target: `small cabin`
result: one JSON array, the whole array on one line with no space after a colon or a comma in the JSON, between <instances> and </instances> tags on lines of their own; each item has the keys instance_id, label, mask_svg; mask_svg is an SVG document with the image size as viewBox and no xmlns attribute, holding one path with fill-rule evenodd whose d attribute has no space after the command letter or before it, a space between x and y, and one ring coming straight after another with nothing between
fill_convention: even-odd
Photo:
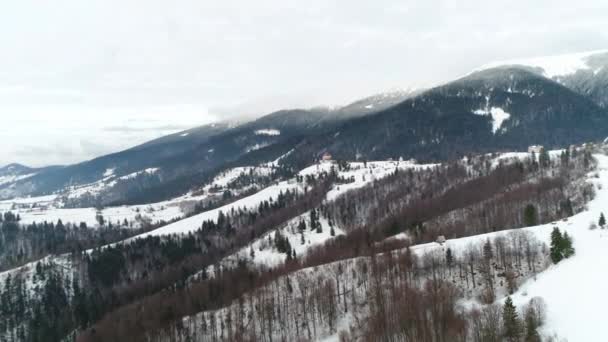
<instances>
[{"instance_id":1,"label":"small cabin","mask_svg":"<svg viewBox=\"0 0 608 342\"><path fill-rule=\"evenodd\" d=\"M544 151L544 147L541 145L532 145L528 147L528 153L532 153L539 154L543 152Z\"/></svg>"},{"instance_id":2,"label":"small cabin","mask_svg":"<svg viewBox=\"0 0 608 342\"><path fill-rule=\"evenodd\" d=\"M441 245L443 245L447 241L444 235L439 235L436 240L436 242L440 244Z\"/></svg>"},{"instance_id":3,"label":"small cabin","mask_svg":"<svg viewBox=\"0 0 608 342\"><path fill-rule=\"evenodd\" d=\"M333 157L330 153L326 152L322 155L321 160L326 162L331 161L332 161Z\"/></svg>"}]
</instances>

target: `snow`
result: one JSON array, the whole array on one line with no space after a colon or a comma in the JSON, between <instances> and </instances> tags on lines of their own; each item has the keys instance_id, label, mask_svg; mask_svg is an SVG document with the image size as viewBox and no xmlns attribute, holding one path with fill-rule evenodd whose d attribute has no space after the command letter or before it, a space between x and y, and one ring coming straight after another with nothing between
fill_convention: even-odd
<instances>
[{"instance_id":1,"label":"snow","mask_svg":"<svg viewBox=\"0 0 608 342\"><path fill-rule=\"evenodd\" d=\"M605 285L608 280L608 231L602 229L590 230L589 225L598 221L601 212L608 213L608 157L603 155L595 155L598 162L598 178L589 178L596 186L596 198L588 203L588 210L572 217L566 222L561 221L555 225L547 225L536 227L531 229L548 241L550 232L553 226L558 226L572 236L576 252L575 256L561 262L541 274L536 281L531 281L523 285L513 298L516 304L524 302L536 296L543 297L548 304L547 321L545 333L550 334L554 331L560 338L564 338L571 342L593 341L606 334L603 328L604 321L603 313L608 305L608 297L604 295Z\"/></svg>"},{"instance_id":2,"label":"snow","mask_svg":"<svg viewBox=\"0 0 608 342\"><path fill-rule=\"evenodd\" d=\"M190 136L189 135L189 133L185 132L187 133L184 133L179 136L184 137Z\"/></svg>"},{"instance_id":3,"label":"snow","mask_svg":"<svg viewBox=\"0 0 608 342\"><path fill-rule=\"evenodd\" d=\"M273 136L277 136L281 134L280 130L274 129L258 129L260 130L256 130L255 133L257 135L264 135Z\"/></svg>"},{"instance_id":4,"label":"snow","mask_svg":"<svg viewBox=\"0 0 608 342\"><path fill-rule=\"evenodd\" d=\"M259 144L252 145L247 147L245 150L247 153L261 149L270 145L271 144L265 143L257 143Z\"/></svg>"},{"instance_id":5,"label":"snow","mask_svg":"<svg viewBox=\"0 0 608 342\"><path fill-rule=\"evenodd\" d=\"M142 171L135 172L118 178L118 179L122 180L126 180L135 178L140 175L145 174L152 175L158 172L159 169L157 168L149 168Z\"/></svg>"},{"instance_id":6,"label":"snow","mask_svg":"<svg viewBox=\"0 0 608 342\"><path fill-rule=\"evenodd\" d=\"M571 75L580 70L590 70L588 63L589 57L600 54L608 53L608 50L599 50L587 52L561 55L526 59L519 59L495 62L487 64L474 71L484 70L498 67L507 66L519 65L542 69L542 72L544 76L549 78L560 77ZM599 70L591 70L595 73L599 72Z\"/></svg>"},{"instance_id":7,"label":"snow","mask_svg":"<svg viewBox=\"0 0 608 342\"><path fill-rule=\"evenodd\" d=\"M421 244L411 247L412 252L422 254L438 249L449 248L458 253L465 251L469 246L481 243L487 239L510 234L516 231L530 232L539 240L549 245L551 232L554 226L566 232L572 237L576 252L574 256L557 264L542 272L536 278L525 282L512 297L516 305L520 307L528 303L531 298L542 297L547 304L547 321L542 331L545 336L553 336L554 334L570 342L579 342L594 341L605 334L603 328L604 320L603 313L608 305L608 296L605 296L605 285L608 280L608 242L608 230L599 229L589 230L591 223L597 223L601 212L608 213L608 155L593 155L598 161L598 170L588 175L588 181L596 185L596 197L587 204L588 209L565 220L537 226L497 232L458 239L449 240L442 246L436 243Z\"/></svg>"},{"instance_id":8,"label":"snow","mask_svg":"<svg viewBox=\"0 0 608 342\"><path fill-rule=\"evenodd\" d=\"M501 127L504 121L509 119L511 116L511 114L506 112L501 108L497 107L491 107L489 111L486 109L479 109L474 111L473 114L477 115L486 116L490 115L492 118L492 132L495 134Z\"/></svg>"},{"instance_id":9,"label":"snow","mask_svg":"<svg viewBox=\"0 0 608 342\"><path fill-rule=\"evenodd\" d=\"M37 174L33 173L32 174L20 175L14 175L0 176L0 186L3 185L16 182L20 180L22 180L33 177L33 176Z\"/></svg>"},{"instance_id":10,"label":"snow","mask_svg":"<svg viewBox=\"0 0 608 342\"><path fill-rule=\"evenodd\" d=\"M224 171L216 176L211 183L204 187L205 191L215 187L218 187L222 188L228 186L232 182L236 180L239 176L251 174L259 176L266 176L271 175L273 165L262 165L257 167L251 166L236 167Z\"/></svg>"},{"instance_id":11,"label":"snow","mask_svg":"<svg viewBox=\"0 0 608 342\"><path fill-rule=\"evenodd\" d=\"M103 177L110 177L114 175L115 169L111 168L109 168L104 172Z\"/></svg>"},{"instance_id":12,"label":"snow","mask_svg":"<svg viewBox=\"0 0 608 342\"><path fill-rule=\"evenodd\" d=\"M350 163L350 170L338 173L340 176L348 179L353 178L354 182L336 186L330 190L326 197L328 201L334 200L341 195L346 193L351 190L359 189L371 183L376 180L386 177L395 172L396 169L401 170L405 170L409 169L418 170L430 168L438 166L440 164L417 164L407 161L376 161L367 163L367 168L364 167L364 163L360 162L354 162Z\"/></svg>"},{"instance_id":13,"label":"snow","mask_svg":"<svg viewBox=\"0 0 608 342\"><path fill-rule=\"evenodd\" d=\"M204 221L211 220L216 220L220 211L227 213L233 209L244 208L254 209L258 207L259 203L270 198L275 199L281 191L303 191L304 185L296 182L294 178L270 186L250 196L241 199L232 203L176 222L139 236L140 237L177 234L184 234L199 229ZM367 163L367 169L362 162L351 162L349 171L340 172L339 175L346 178L355 177L355 183L337 185L327 193L326 200L331 201L350 190L362 187L377 179L388 176L397 169L423 169L436 166L436 164L428 164L420 165L412 162L396 161L376 161ZM214 186L224 186L244 172L252 171L257 172L270 172L271 168L259 167L242 167L231 169L220 175L212 182ZM330 163L323 163L313 165L299 172L300 176L317 175L322 172L329 172L333 166L337 169L337 165Z\"/></svg>"},{"instance_id":14,"label":"snow","mask_svg":"<svg viewBox=\"0 0 608 342\"><path fill-rule=\"evenodd\" d=\"M496 168L501 164L507 164L518 161L522 162L530 158L531 158L532 154L527 152L504 152L493 158L492 163L492 168ZM552 150L546 151L550 159L554 160L560 158L561 154L566 150L563 149L559 149L557 150ZM537 159L540 156L536 156ZM491 154L487 155L490 156Z\"/></svg>"},{"instance_id":15,"label":"snow","mask_svg":"<svg viewBox=\"0 0 608 342\"><path fill-rule=\"evenodd\" d=\"M138 236L144 238L148 236L153 236L177 234L183 234L194 231L200 228L203 222L209 220L216 220L220 211L227 213L233 209L244 208L252 209L257 208L260 202L271 198L276 199L281 191L296 190L298 187L297 183L290 181L285 181L274 185L270 186L260 191L255 194L216 209L205 212L182 220L142 235Z\"/></svg>"},{"instance_id":16,"label":"snow","mask_svg":"<svg viewBox=\"0 0 608 342\"><path fill-rule=\"evenodd\" d=\"M318 233L314 230L311 230L310 217L310 211L288 221L281 230L281 234L288 239L293 250L295 250L297 257L303 257L313 247L322 245L330 239L335 238L331 236L331 228L328 221L323 217L318 218L322 228L322 232ZM226 266L233 266L237 264L239 260L251 260L250 251L252 247L255 254L252 262L256 265L260 266L273 267L280 265L286 260L286 254L278 252L273 245L269 245L268 240L269 235L274 238L274 230L253 242L236 253L223 259L220 264ZM302 221L306 222L306 230L301 234L298 229L298 225ZM344 231L339 228L334 226L335 236L344 235ZM304 237L304 244L302 244L302 234Z\"/></svg>"},{"instance_id":17,"label":"snow","mask_svg":"<svg viewBox=\"0 0 608 342\"><path fill-rule=\"evenodd\" d=\"M278 167L281 160L293 153L294 149L291 149L286 153L282 155L273 161L267 164L268 167Z\"/></svg>"}]
</instances>

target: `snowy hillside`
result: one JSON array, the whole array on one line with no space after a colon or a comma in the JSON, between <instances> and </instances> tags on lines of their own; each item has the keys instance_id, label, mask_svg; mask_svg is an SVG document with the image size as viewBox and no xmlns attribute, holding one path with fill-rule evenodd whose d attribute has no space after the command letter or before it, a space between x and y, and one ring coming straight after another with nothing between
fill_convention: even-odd
<instances>
[{"instance_id":1,"label":"snowy hillside","mask_svg":"<svg viewBox=\"0 0 608 342\"><path fill-rule=\"evenodd\" d=\"M352 182L342 185L336 185L327 195L327 200L330 201L350 190L356 189L389 175L397 169L403 170L408 169L424 169L435 166L435 164L421 165L413 162L383 161L365 163L355 162L348 163L349 169L340 171L334 162L326 162L313 165L299 172L298 176L317 176L323 172L329 173L333 169L341 177L347 179ZM254 194L224 206L182 220L137 237L177 234L184 234L199 229L204 221L216 220L220 212L226 213L240 208L255 209L264 201L271 199L275 200L280 193L287 191L303 192L308 185L297 182L295 178L269 186ZM229 172L217 180L218 184L222 184L234 176L234 172Z\"/></svg>"}]
</instances>

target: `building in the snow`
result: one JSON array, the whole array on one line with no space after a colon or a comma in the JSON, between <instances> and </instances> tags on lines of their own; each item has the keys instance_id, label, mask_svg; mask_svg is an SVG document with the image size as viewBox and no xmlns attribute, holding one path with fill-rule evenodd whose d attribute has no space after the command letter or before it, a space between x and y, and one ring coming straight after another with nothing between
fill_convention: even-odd
<instances>
[{"instance_id":1,"label":"building in the snow","mask_svg":"<svg viewBox=\"0 0 608 342\"><path fill-rule=\"evenodd\" d=\"M443 244L447 241L444 235L439 235L436 240L436 242L442 245Z\"/></svg>"},{"instance_id":2,"label":"building in the snow","mask_svg":"<svg viewBox=\"0 0 608 342\"><path fill-rule=\"evenodd\" d=\"M321 160L327 162L332 161L333 158L331 154L327 152L326 152L322 155Z\"/></svg>"},{"instance_id":3,"label":"building in the snow","mask_svg":"<svg viewBox=\"0 0 608 342\"><path fill-rule=\"evenodd\" d=\"M543 152L544 151L544 147L541 145L532 145L528 147L528 153L532 153L539 154Z\"/></svg>"}]
</instances>

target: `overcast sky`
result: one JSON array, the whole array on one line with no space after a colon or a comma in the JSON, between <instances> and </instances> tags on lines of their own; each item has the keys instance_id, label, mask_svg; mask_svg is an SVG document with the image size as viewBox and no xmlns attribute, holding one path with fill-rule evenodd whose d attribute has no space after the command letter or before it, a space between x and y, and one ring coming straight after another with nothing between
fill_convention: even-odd
<instances>
[{"instance_id":1,"label":"overcast sky","mask_svg":"<svg viewBox=\"0 0 608 342\"><path fill-rule=\"evenodd\" d=\"M0 1L0 164L19 162L36 166L80 161L127 147L164 134L235 115L261 114L284 107L304 107L342 104L360 97L393 88L430 85L456 77L479 65L495 60L557 54L608 48L608 2L604 0L501 1L431 0L404 1L392 0L363 1L359 0L196 0L188 1L120 0Z\"/></svg>"}]
</instances>

